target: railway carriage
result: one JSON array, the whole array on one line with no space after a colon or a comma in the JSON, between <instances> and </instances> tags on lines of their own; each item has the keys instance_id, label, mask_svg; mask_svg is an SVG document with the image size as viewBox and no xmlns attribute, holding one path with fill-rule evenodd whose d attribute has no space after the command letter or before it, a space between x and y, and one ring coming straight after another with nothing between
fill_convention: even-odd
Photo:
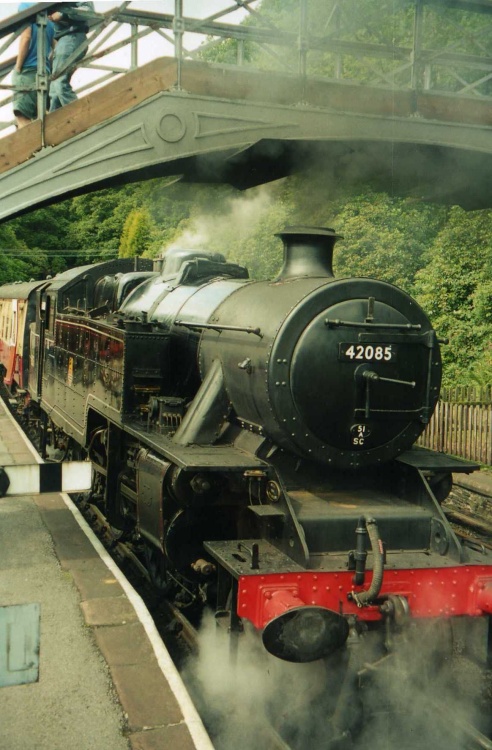
<instances>
[{"instance_id":1,"label":"railway carriage","mask_svg":"<svg viewBox=\"0 0 492 750\"><path fill-rule=\"evenodd\" d=\"M4 369L4 382L14 393L18 388L23 389L27 387L29 368L29 351L30 343L29 338L30 324L35 320L35 300L36 290L46 286L47 282L38 281L12 284L1 286L0 311L0 364Z\"/></svg>"}]
</instances>

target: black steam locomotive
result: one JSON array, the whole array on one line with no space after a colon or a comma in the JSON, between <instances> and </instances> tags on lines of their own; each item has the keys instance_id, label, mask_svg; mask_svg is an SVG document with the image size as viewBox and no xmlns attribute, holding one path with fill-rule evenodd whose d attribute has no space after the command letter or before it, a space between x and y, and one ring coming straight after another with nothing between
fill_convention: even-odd
<instances>
[{"instance_id":1,"label":"black steam locomotive","mask_svg":"<svg viewBox=\"0 0 492 750\"><path fill-rule=\"evenodd\" d=\"M418 304L394 285L366 278L335 278L331 269L335 232L321 228L289 227L279 235L284 243L284 265L273 281L252 282L246 269L215 254L185 250L168 252L153 271L149 261L118 260L76 269L25 289L28 313L23 338L24 356L19 370L28 386L30 411L42 417L44 439L70 456L88 455L95 469L90 504L105 517L115 537L132 540L153 580L166 596L203 602L211 600L235 632L248 620L260 632L267 651L290 662L305 662L329 657L368 637L378 642L376 663L394 635L419 623L447 622L450 654L456 646L484 663L488 660L492 601L492 554L460 543L439 505L451 489L451 472L470 471L477 467L442 454L412 447L430 419L440 393L441 362L437 335Z\"/></svg>"}]
</instances>

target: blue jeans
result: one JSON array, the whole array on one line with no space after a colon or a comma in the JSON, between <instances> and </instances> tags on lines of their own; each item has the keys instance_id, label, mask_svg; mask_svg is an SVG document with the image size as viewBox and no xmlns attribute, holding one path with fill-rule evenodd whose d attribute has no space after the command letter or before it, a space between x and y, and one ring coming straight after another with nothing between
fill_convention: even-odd
<instances>
[{"instance_id":1,"label":"blue jeans","mask_svg":"<svg viewBox=\"0 0 492 750\"><path fill-rule=\"evenodd\" d=\"M69 68L56 79L51 81L50 86L49 93L51 101L50 106L50 112L55 110L77 99L77 97L70 84L70 80L74 70L74 66ZM86 37L85 33L76 33L63 36L58 40L55 49L53 59L53 76L64 66L66 62L76 49L86 41ZM77 61L84 57L87 48L85 45L81 50L76 59Z\"/></svg>"}]
</instances>

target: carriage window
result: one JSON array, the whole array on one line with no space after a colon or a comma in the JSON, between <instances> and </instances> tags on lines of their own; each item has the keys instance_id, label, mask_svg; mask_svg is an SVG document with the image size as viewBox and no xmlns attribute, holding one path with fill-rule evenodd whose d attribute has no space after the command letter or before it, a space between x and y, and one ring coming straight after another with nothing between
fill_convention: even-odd
<instances>
[{"instance_id":1,"label":"carriage window","mask_svg":"<svg viewBox=\"0 0 492 750\"><path fill-rule=\"evenodd\" d=\"M56 300L47 295L46 299L45 316L46 326L47 330L53 333L54 331L54 322L56 306Z\"/></svg>"},{"instance_id":2,"label":"carriage window","mask_svg":"<svg viewBox=\"0 0 492 750\"><path fill-rule=\"evenodd\" d=\"M47 294L44 306L44 317L46 329L52 333L53 333L53 305L51 297L50 298Z\"/></svg>"}]
</instances>

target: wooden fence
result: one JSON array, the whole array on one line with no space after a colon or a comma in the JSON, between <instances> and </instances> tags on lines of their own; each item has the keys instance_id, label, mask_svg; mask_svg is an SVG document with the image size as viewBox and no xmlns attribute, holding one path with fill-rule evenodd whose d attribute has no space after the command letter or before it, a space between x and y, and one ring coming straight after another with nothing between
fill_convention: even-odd
<instances>
[{"instance_id":1,"label":"wooden fence","mask_svg":"<svg viewBox=\"0 0 492 750\"><path fill-rule=\"evenodd\" d=\"M441 451L487 465L492 465L492 385L487 386L446 388L442 390L441 397L431 421L419 441L419 445L435 450Z\"/></svg>"}]
</instances>

